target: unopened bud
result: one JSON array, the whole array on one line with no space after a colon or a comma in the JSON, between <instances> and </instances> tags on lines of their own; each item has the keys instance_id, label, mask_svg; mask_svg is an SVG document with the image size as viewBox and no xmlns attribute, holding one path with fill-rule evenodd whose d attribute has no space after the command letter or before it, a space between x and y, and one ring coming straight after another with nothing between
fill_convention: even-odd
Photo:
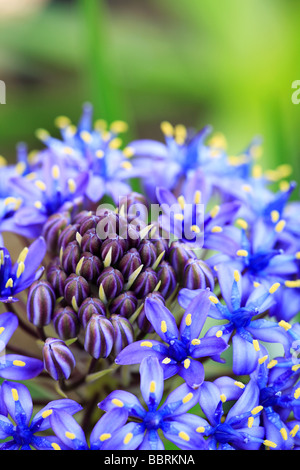
<instances>
[{"instance_id":1,"label":"unopened bud","mask_svg":"<svg viewBox=\"0 0 300 470\"><path fill-rule=\"evenodd\" d=\"M129 321L125 318L118 315L113 314L110 319L114 329L115 334L114 339L113 351L114 355L118 355L121 351L123 349L128 345L132 343L134 339L134 333L133 328Z\"/></svg>"},{"instance_id":2,"label":"unopened bud","mask_svg":"<svg viewBox=\"0 0 300 470\"><path fill-rule=\"evenodd\" d=\"M122 316L123 317L129 318L135 311L137 307L138 301L136 297L133 292L129 291L122 293L117 297L113 299L109 307L109 310L111 314L117 314Z\"/></svg>"},{"instance_id":3,"label":"unopened bud","mask_svg":"<svg viewBox=\"0 0 300 470\"><path fill-rule=\"evenodd\" d=\"M139 274L132 287L132 290L135 294L138 299L144 298L147 295L154 290L158 282L158 278L156 272L150 268L147 268L144 270Z\"/></svg>"},{"instance_id":4,"label":"unopened bud","mask_svg":"<svg viewBox=\"0 0 300 470\"><path fill-rule=\"evenodd\" d=\"M186 263L184 268L183 275L183 281L182 283L183 287L193 290L208 287L213 291L214 285L214 277L212 272L210 268L204 261L197 259L189 259Z\"/></svg>"},{"instance_id":5,"label":"unopened bud","mask_svg":"<svg viewBox=\"0 0 300 470\"><path fill-rule=\"evenodd\" d=\"M39 280L34 282L31 286L29 290L27 302L27 316L29 321L33 324L38 327L42 327L48 325L51 321L53 315L56 299L55 293L51 285L48 281L43 280Z\"/></svg>"},{"instance_id":6,"label":"unopened bud","mask_svg":"<svg viewBox=\"0 0 300 470\"><path fill-rule=\"evenodd\" d=\"M111 267L108 267L103 270L98 279L97 283L99 287L99 298L104 302L112 299L118 296L122 290L124 285L124 279L122 273L118 270Z\"/></svg>"},{"instance_id":7,"label":"unopened bud","mask_svg":"<svg viewBox=\"0 0 300 470\"><path fill-rule=\"evenodd\" d=\"M78 318L76 314L72 308L68 306L64 307L60 307L54 311L53 322L54 328L60 339L65 340L71 339L76 337L79 331L80 326L79 323Z\"/></svg>"},{"instance_id":8,"label":"unopened bud","mask_svg":"<svg viewBox=\"0 0 300 470\"><path fill-rule=\"evenodd\" d=\"M111 322L105 316L99 315L93 315L88 322L86 327L85 334L84 349L94 358L104 358L108 357L112 350L114 342L114 338L115 334L113 326Z\"/></svg>"},{"instance_id":9,"label":"unopened bud","mask_svg":"<svg viewBox=\"0 0 300 470\"><path fill-rule=\"evenodd\" d=\"M87 297L82 303L78 311L78 316L79 320L83 327L85 329L88 322L92 316L93 315L101 315L105 316L106 314L106 309L105 305L100 299L91 297Z\"/></svg>"},{"instance_id":10,"label":"unopened bud","mask_svg":"<svg viewBox=\"0 0 300 470\"><path fill-rule=\"evenodd\" d=\"M80 306L84 299L88 297L90 293L90 288L88 283L85 278L82 277L73 273L66 279L65 284L64 293L64 297L68 304L73 307L73 309L77 312Z\"/></svg>"},{"instance_id":11,"label":"unopened bud","mask_svg":"<svg viewBox=\"0 0 300 470\"><path fill-rule=\"evenodd\" d=\"M54 380L65 379L69 378L75 366L75 360L74 356L63 340L54 338L47 338L44 345L43 350L43 357L45 370L47 371Z\"/></svg>"}]
</instances>

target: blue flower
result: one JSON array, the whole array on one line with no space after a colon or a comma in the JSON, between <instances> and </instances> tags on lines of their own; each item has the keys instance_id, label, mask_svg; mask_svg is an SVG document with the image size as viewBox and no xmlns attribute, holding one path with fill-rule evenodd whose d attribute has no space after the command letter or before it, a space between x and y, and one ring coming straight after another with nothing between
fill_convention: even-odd
<instances>
[{"instance_id":1,"label":"blue flower","mask_svg":"<svg viewBox=\"0 0 300 470\"><path fill-rule=\"evenodd\" d=\"M299 426L295 421L291 424L290 415L297 421L300 417L300 404L299 402L300 390L298 382L300 372L299 365L280 357L270 360L267 351L264 352L267 353L260 358L257 368L250 376L253 383L259 391L259 405L263 407L262 418L265 429L267 439L272 440L276 445L278 450L291 450L294 446L294 438L299 439L300 433L297 437Z\"/></svg>"},{"instance_id":2,"label":"blue flower","mask_svg":"<svg viewBox=\"0 0 300 470\"><path fill-rule=\"evenodd\" d=\"M58 411L54 410L50 418L50 422L53 430L58 438L59 446L60 450L104 450L112 440L117 431L124 426L128 417L128 412L124 409L117 408L112 410L101 417L94 427L90 435L90 446L88 443L84 432L82 428L68 411L60 410ZM118 450L116 447L114 450Z\"/></svg>"},{"instance_id":3,"label":"blue flower","mask_svg":"<svg viewBox=\"0 0 300 470\"><path fill-rule=\"evenodd\" d=\"M259 392L254 383L250 381L246 386L241 382L235 380L229 377L220 377L213 382L204 382L200 389L200 393L199 404L206 418L197 417L194 421L194 426L202 435L206 437L209 450L259 450L264 446L272 448L277 446L274 442L265 438L265 432L264 427L260 425L260 415L263 407L259 405ZM236 400L229 410L226 414L223 405L232 400Z\"/></svg>"},{"instance_id":4,"label":"blue flower","mask_svg":"<svg viewBox=\"0 0 300 470\"><path fill-rule=\"evenodd\" d=\"M38 412L32 418L33 406L32 399L29 390L24 384L4 381L1 386L0 393L0 439L6 440L0 446L0 450L54 450L59 445L55 436L50 436L38 435L38 433L47 430L51 427L50 418L53 412L59 413L64 410L71 414L76 413L83 408L75 401L68 399L62 399L49 402L45 407Z\"/></svg>"},{"instance_id":5,"label":"blue flower","mask_svg":"<svg viewBox=\"0 0 300 470\"><path fill-rule=\"evenodd\" d=\"M204 290L194 299L186 310L182 318L179 328L177 327L175 319L171 312L167 308L156 301L151 299L146 299L145 304L145 313L151 325L164 343L156 340L142 340L132 343L123 349L115 360L117 364L132 364L139 363L144 357L153 356L158 358L163 369L165 379L177 374L181 376L189 386L195 389L201 385L204 379L204 368L202 363L197 359L207 357L218 356L228 347L224 340L215 336L199 338L200 333L208 314L210 308L209 291Z\"/></svg>"},{"instance_id":6,"label":"blue flower","mask_svg":"<svg viewBox=\"0 0 300 470\"><path fill-rule=\"evenodd\" d=\"M40 265L46 253L46 245L43 238L39 236L29 247L24 248L20 254L16 263L12 264L10 253L5 247L0 248L0 301L5 303L18 301L15 295L28 288L35 280L39 279L42 274L44 269L43 267L39 268Z\"/></svg>"},{"instance_id":7,"label":"blue flower","mask_svg":"<svg viewBox=\"0 0 300 470\"><path fill-rule=\"evenodd\" d=\"M107 398L98 404L100 408L108 412L117 408L125 409L128 413L129 417L134 420L123 426L111 439L105 449L128 450L136 449L143 450L164 450L164 445L158 433L160 429L165 438L185 450L191 449L200 450L206 449L206 443L199 433L189 425L189 419L185 420L186 416L194 416L186 413L199 401L199 392L192 389L184 383L170 393L164 403L160 406L164 389L164 374L157 358L153 357L145 357L141 363L140 370L140 390L147 409L144 408L139 399L130 392L119 390L111 392Z\"/></svg>"},{"instance_id":8,"label":"blue flower","mask_svg":"<svg viewBox=\"0 0 300 470\"><path fill-rule=\"evenodd\" d=\"M40 374L44 367L43 362L37 359L16 354L4 354L5 349L11 337L18 327L18 318L12 312L5 312L0 315L0 351L1 355L0 368L0 377L11 380L25 380L33 378Z\"/></svg>"},{"instance_id":9,"label":"blue flower","mask_svg":"<svg viewBox=\"0 0 300 470\"><path fill-rule=\"evenodd\" d=\"M251 293L246 300L242 300L242 285L240 273L236 270L234 271L226 266L219 266L217 274L222 297L225 301L225 305L221 302L215 294L210 295L211 307L209 314L213 319L225 321L224 324L211 326L207 332L208 336L215 335L221 337L227 342L232 341L233 360L232 369L235 374L242 375L251 373L256 367L260 352L260 346L259 341L275 343L281 343L288 353L290 346L290 339L285 328L285 324L261 318L259 317L267 311L274 301L273 295L279 287L278 283L273 284L269 289L265 289L263 285L252 289ZM185 289L179 294L179 304L184 307L199 294L199 291L188 291Z\"/></svg>"}]
</instances>

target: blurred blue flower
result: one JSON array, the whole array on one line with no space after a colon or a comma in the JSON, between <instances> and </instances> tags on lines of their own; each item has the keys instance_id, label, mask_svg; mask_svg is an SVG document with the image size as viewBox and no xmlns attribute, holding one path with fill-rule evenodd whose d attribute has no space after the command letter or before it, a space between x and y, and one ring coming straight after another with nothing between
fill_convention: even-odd
<instances>
[{"instance_id":1,"label":"blurred blue flower","mask_svg":"<svg viewBox=\"0 0 300 470\"><path fill-rule=\"evenodd\" d=\"M44 270L44 267L39 267L46 253L46 244L43 237L39 237L28 247L24 248L17 259L16 263L12 264L11 256L8 250L4 247L0 248L0 302L8 303L18 301L15 295L26 289L36 280L40 278Z\"/></svg>"},{"instance_id":2,"label":"blurred blue flower","mask_svg":"<svg viewBox=\"0 0 300 470\"><path fill-rule=\"evenodd\" d=\"M105 449L128 450L138 449L143 450L164 450L164 445L158 433L160 429L165 438L175 444L181 449L186 450L190 449L197 450L206 449L206 443L200 434L185 420L186 416L195 416L186 413L199 401L199 392L192 389L184 383L172 391L160 407L164 389L164 374L157 358L149 356L143 359L140 368L140 390L147 408L146 410L135 395L129 392L120 390L111 392L98 406L108 412L117 408L125 409L133 420L121 428L111 439Z\"/></svg>"}]
</instances>

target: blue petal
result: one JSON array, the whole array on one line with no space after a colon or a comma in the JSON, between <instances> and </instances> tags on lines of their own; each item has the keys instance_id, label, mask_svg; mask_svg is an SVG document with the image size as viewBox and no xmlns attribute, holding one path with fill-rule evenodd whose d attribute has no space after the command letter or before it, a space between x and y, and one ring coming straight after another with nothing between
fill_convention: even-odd
<instances>
[{"instance_id":1,"label":"blue petal","mask_svg":"<svg viewBox=\"0 0 300 470\"><path fill-rule=\"evenodd\" d=\"M145 402L148 406L149 411L151 407L155 411L162 398L164 389L164 375L163 370L159 363L158 358L149 356L142 360L140 368L140 389Z\"/></svg>"},{"instance_id":2,"label":"blue petal","mask_svg":"<svg viewBox=\"0 0 300 470\"><path fill-rule=\"evenodd\" d=\"M66 446L72 450L87 450L88 448L84 432L80 426L74 418L63 410L53 410L53 412L50 416L50 420L51 426L53 430L56 435Z\"/></svg>"},{"instance_id":3,"label":"blue petal","mask_svg":"<svg viewBox=\"0 0 300 470\"><path fill-rule=\"evenodd\" d=\"M147 298L145 302L145 313L149 321L158 335L167 343L172 339L178 339L179 333L174 316L172 314L165 306L158 302L149 298Z\"/></svg>"},{"instance_id":4,"label":"blue petal","mask_svg":"<svg viewBox=\"0 0 300 470\"><path fill-rule=\"evenodd\" d=\"M128 417L128 413L126 409L122 408L114 408L103 415L96 424L93 429L90 436L90 442L92 450L96 450L102 448L107 439L112 438L107 435L114 435L121 427L125 425ZM99 439L103 434L106 435L105 440Z\"/></svg>"}]
</instances>

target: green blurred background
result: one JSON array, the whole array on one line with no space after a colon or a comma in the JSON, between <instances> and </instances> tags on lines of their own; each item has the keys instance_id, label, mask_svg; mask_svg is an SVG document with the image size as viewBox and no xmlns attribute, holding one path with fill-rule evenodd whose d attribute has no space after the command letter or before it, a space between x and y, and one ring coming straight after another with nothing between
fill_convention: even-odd
<instances>
[{"instance_id":1,"label":"green blurred background","mask_svg":"<svg viewBox=\"0 0 300 470\"><path fill-rule=\"evenodd\" d=\"M40 148L34 132L38 128L47 128L54 136L58 132L54 125L56 115L66 115L77 123L83 102L90 101L95 105L95 118L126 120L130 126L129 139L139 137L162 138L159 125L163 119L199 128L210 123L216 131L226 134L229 153L234 154L244 149L253 136L260 135L264 138L264 168L273 167L288 162L294 166L294 179L300 180L299 154L300 134L300 105L291 104L292 82L300 78L299 62L300 44L299 28L300 2L296 0L77 0L70 1L37 0L0 0L0 79L7 83L7 105L0 105L0 153L12 162L15 157L15 146L20 141L26 141L30 149Z\"/></svg>"}]
</instances>

